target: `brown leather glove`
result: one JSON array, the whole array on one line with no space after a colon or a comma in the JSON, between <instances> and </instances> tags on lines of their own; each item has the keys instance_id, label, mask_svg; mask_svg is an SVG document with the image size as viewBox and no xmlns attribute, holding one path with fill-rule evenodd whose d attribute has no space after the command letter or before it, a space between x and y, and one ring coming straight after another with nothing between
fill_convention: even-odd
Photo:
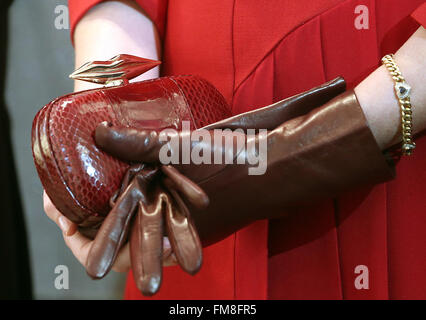
<instances>
[{"instance_id":1,"label":"brown leather glove","mask_svg":"<svg viewBox=\"0 0 426 320\"><path fill-rule=\"evenodd\" d=\"M247 141L253 140L260 141L259 135L254 138L241 133L232 136L232 148L220 148L215 143L196 142L191 144L191 151L196 148L211 151L220 151L222 155L227 155L233 159L243 159L245 164L188 164L174 165L180 172L200 185L209 194L210 206L204 210L190 209L203 244L207 245L220 240L233 232L258 219L275 218L282 214L288 207L304 205L325 197L332 197L344 191L361 185L378 183L391 179L394 174L391 166L387 163L368 126L365 117L353 91L347 91L320 107L294 118L281 118L271 122L271 127L260 120L261 126L256 126L256 121L246 122L247 117L237 116L206 127L207 129L228 128L250 129L244 124L248 123L253 128L261 128L270 129L266 135L267 151L267 171L261 175L248 175L249 158L255 158L261 149L236 148L238 137L244 136ZM126 160L158 163L161 148L165 145L173 152L170 142L161 142L159 133L154 131L116 128L101 124L96 130L96 141L99 146L113 155ZM173 180L177 180L168 166L163 166L162 171ZM178 133L179 140L183 141L188 132ZM210 139L214 142L214 134L210 130Z\"/></svg>"},{"instance_id":2,"label":"brown leather glove","mask_svg":"<svg viewBox=\"0 0 426 320\"><path fill-rule=\"evenodd\" d=\"M111 205L112 209L103 222L95 237L94 242L86 262L86 269L89 275L94 278L102 278L111 268L120 249L127 240L129 232L131 262L136 285L144 295L154 295L159 289L162 281L163 235L167 235L172 249L178 263L188 274L195 274L201 266L202 258L202 246L195 227L182 196L186 198L186 202L199 209L205 208L208 203L208 199L204 192L196 185L185 177L175 172L180 184L176 185L164 178L158 168L142 165L132 165L124 177L122 186L111 199Z\"/></svg>"}]
</instances>

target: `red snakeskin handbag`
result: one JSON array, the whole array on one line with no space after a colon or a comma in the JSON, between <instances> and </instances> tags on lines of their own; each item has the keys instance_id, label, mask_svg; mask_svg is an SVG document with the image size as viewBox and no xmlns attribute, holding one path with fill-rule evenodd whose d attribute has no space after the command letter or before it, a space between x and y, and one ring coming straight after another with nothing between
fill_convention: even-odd
<instances>
[{"instance_id":1,"label":"red snakeskin handbag","mask_svg":"<svg viewBox=\"0 0 426 320\"><path fill-rule=\"evenodd\" d=\"M110 210L109 199L120 186L129 164L116 159L97 148L93 135L96 126L105 120L115 125L160 129L171 127L179 130L182 121L187 120L196 129L230 116L230 110L223 96L207 81L195 76L184 76L166 77L129 84L128 80L158 65L159 62L126 55L120 55L110 60L92 62L83 66L71 75L72 78L106 84L111 84L115 86L74 93L57 98L42 108L34 118L32 130L32 145L34 161L43 187L57 209L82 228L98 226Z\"/></svg>"}]
</instances>

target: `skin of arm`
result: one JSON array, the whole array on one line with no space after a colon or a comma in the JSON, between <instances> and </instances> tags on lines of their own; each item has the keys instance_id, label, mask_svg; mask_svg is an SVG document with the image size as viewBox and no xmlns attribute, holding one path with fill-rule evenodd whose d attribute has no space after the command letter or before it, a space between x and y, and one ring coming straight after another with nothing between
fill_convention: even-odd
<instances>
[{"instance_id":1,"label":"skin of arm","mask_svg":"<svg viewBox=\"0 0 426 320\"><path fill-rule=\"evenodd\" d=\"M394 90L395 83L386 67L382 65L361 82L355 89L356 94L372 131L379 145L382 150L390 147L401 141L401 121L400 108ZM411 100L413 116L413 134L426 129L426 29L420 27L395 54L394 59L398 65L403 76L408 84L412 87L411 96Z\"/></svg>"},{"instance_id":2,"label":"skin of arm","mask_svg":"<svg viewBox=\"0 0 426 320\"><path fill-rule=\"evenodd\" d=\"M159 60L160 52L159 38L154 25L142 10L130 0L104 2L92 8L78 24L74 33L75 55L75 63L77 67L88 61L97 60L105 60L121 53L126 53L151 59ZM399 106L394 93L394 83L385 67L381 66L373 72L354 89L372 131L380 147L384 149L398 143L401 139ZM398 51L395 55L395 59L403 75L412 88L411 101L413 106L414 132L418 132L426 128L426 72L421 70L426 70L426 30L420 27ZM65 242L79 261L84 265L92 242L77 231L77 226L61 214L54 206L44 192L44 209L49 218L59 226L63 233ZM120 252L113 269L120 272L126 272L130 267L129 247L127 244ZM160 71L158 67L132 80L137 81L158 77ZM75 81L75 91L79 91L98 87L99 85L83 82ZM176 261L166 261L164 265L171 265ZM171 249L166 243L166 251Z\"/></svg>"},{"instance_id":3,"label":"skin of arm","mask_svg":"<svg viewBox=\"0 0 426 320\"><path fill-rule=\"evenodd\" d=\"M155 26L140 7L132 1L128 0L122 0L120 1L108 1L100 4L94 7L80 20L75 29L74 35L75 57L75 66L76 68L89 61L98 60L107 60L118 54L124 53L155 60L159 60L160 54L160 41ZM132 82L145 80L159 77L159 67L157 67L132 80ZM100 85L82 81L75 81L75 91L79 91L99 87Z\"/></svg>"}]
</instances>

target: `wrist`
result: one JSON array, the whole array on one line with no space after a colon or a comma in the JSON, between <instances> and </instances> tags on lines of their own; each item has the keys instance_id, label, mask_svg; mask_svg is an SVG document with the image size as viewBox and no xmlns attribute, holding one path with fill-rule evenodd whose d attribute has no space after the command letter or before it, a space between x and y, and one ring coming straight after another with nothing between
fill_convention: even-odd
<instances>
[{"instance_id":1,"label":"wrist","mask_svg":"<svg viewBox=\"0 0 426 320\"><path fill-rule=\"evenodd\" d=\"M401 110L397 99L395 95L394 82L385 66L381 66L372 73L354 89L366 117L371 130L379 145L383 149L388 148L398 143L402 140L401 131ZM395 60L408 84L412 87L411 98L413 121L413 134L425 129L426 127L426 92L425 88L426 78L426 74L421 71L426 69L426 32L424 28L419 28L410 38L398 51L395 55Z\"/></svg>"},{"instance_id":2,"label":"wrist","mask_svg":"<svg viewBox=\"0 0 426 320\"><path fill-rule=\"evenodd\" d=\"M393 81L389 76L388 72L384 66L381 66L360 83L354 90L359 102L367 120L368 125L380 148L383 150L399 142L400 138L399 132L400 116L398 103L395 98Z\"/></svg>"}]
</instances>

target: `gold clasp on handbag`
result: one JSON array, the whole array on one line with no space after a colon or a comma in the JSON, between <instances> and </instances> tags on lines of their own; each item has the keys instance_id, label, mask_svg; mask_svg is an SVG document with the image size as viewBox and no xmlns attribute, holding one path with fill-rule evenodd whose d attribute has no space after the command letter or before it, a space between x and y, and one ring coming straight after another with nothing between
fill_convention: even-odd
<instances>
[{"instance_id":1,"label":"gold clasp on handbag","mask_svg":"<svg viewBox=\"0 0 426 320\"><path fill-rule=\"evenodd\" d=\"M85 81L99 84L103 84L106 86L116 86L126 84L132 79L140 75L161 64L161 61L147 59L127 54L121 54L105 61L92 61L86 63L77 69L71 74L68 76L72 79Z\"/></svg>"}]
</instances>

